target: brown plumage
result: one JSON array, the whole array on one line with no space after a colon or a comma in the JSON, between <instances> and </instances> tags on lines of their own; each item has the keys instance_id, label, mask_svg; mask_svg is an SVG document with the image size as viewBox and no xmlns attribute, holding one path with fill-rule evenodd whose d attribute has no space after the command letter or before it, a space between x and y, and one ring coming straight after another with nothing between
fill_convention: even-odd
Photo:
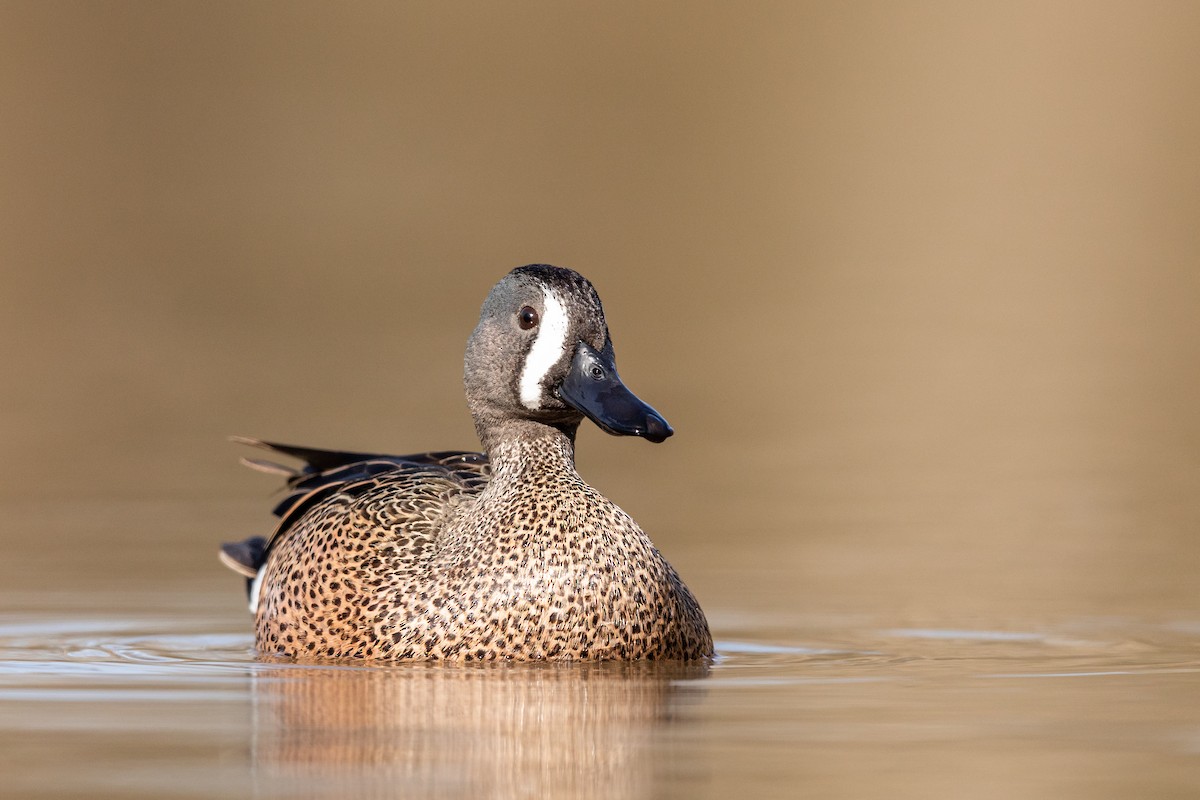
<instances>
[{"instance_id":1,"label":"brown plumage","mask_svg":"<svg viewBox=\"0 0 1200 800\"><path fill-rule=\"evenodd\" d=\"M282 521L272 536L224 546L224 563L250 578L257 644L261 652L303 659L430 660L703 658L712 654L712 641L701 608L678 575L629 516L581 479L574 467L574 435L585 414L607 431L661 441L672 433L664 419L626 390L618 377L599 299L590 283L570 270L538 265L516 269L492 288L467 348L465 384L470 408L487 453L432 453L398 457L297 448L242 439L306 461L301 471L255 460L251 466L287 475L290 492L276 510Z\"/></svg>"}]
</instances>

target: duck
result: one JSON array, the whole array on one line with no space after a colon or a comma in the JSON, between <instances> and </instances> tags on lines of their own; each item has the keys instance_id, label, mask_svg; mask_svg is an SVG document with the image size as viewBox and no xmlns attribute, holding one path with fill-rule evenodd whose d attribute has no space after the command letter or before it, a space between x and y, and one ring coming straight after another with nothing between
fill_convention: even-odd
<instances>
[{"instance_id":1,"label":"duck","mask_svg":"<svg viewBox=\"0 0 1200 800\"><path fill-rule=\"evenodd\" d=\"M464 354L464 390L483 452L436 451L397 456L295 446L242 437L235 440L303 462L298 468L263 459L242 459L249 467L284 476L287 492L274 511L280 520L271 534L222 545L220 561L246 578L258 653L298 661L496 661L709 660L715 651L707 620L695 596L637 523L617 505L583 480L575 466L576 433L585 418L609 434L661 443L675 433L663 416L629 390L620 378L600 298L592 283L573 269L533 263L510 271L488 293Z\"/></svg>"}]
</instances>

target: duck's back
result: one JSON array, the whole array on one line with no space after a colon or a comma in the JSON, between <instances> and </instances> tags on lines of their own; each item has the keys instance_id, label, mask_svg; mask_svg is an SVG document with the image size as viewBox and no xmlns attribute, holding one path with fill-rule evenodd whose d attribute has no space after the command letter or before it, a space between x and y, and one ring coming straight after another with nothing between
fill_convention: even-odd
<instances>
[{"instance_id":1,"label":"duck's back","mask_svg":"<svg viewBox=\"0 0 1200 800\"><path fill-rule=\"evenodd\" d=\"M289 477L290 493L279 506L280 526L263 548L252 590L259 650L296 658L423 659L478 660L504 659L695 658L711 653L711 640L699 606L677 574L628 515L573 474L490 484L490 464L478 453L441 453L399 457L276 448L309 459L309 467Z\"/></svg>"},{"instance_id":2,"label":"duck's back","mask_svg":"<svg viewBox=\"0 0 1200 800\"><path fill-rule=\"evenodd\" d=\"M266 461L246 460L248 466L287 477L287 493L274 510L280 521L271 536L225 545L222 556L226 564L250 577L250 602L256 618L256 638L260 651L295 657L394 658L375 635L382 597L427 581L428 563L438 549L440 535L455 510L486 487L491 468L484 454L465 452L422 453L397 456L303 448L243 438L246 443L305 460L305 467L295 470Z\"/></svg>"}]
</instances>

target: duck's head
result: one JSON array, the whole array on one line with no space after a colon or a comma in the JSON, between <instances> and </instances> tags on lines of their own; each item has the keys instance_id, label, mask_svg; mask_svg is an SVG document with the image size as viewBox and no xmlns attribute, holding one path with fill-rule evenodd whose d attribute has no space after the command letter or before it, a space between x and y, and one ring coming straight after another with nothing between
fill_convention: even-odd
<instances>
[{"instance_id":1,"label":"duck's head","mask_svg":"<svg viewBox=\"0 0 1200 800\"><path fill-rule=\"evenodd\" d=\"M613 347L598 294L588 280L572 270L546 265L531 265L514 269L493 287L482 307L480 319L468 343L465 362L466 396L481 436L507 419L527 419L551 425L572 435L585 415L609 434L638 436L660 443L674 433L664 418L624 386L616 370Z\"/></svg>"}]
</instances>

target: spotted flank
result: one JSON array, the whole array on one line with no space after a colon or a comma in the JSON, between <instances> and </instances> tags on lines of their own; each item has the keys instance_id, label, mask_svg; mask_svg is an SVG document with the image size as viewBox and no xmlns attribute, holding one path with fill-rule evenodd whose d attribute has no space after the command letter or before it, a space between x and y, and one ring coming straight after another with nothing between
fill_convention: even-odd
<instances>
[{"instance_id":1,"label":"spotted flank","mask_svg":"<svg viewBox=\"0 0 1200 800\"><path fill-rule=\"evenodd\" d=\"M368 660L699 659L712 655L712 641L702 610L682 580L629 515L583 481L574 467L575 433L586 416L608 432L662 441L674 433L664 419L621 383L599 298L590 282L574 272L544 264L514 269L490 291L468 344L464 380L468 404L485 452L435 452L398 456L297 447L241 437L239 441L303 463L295 468L264 459L245 459L247 466L285 479L285 493L274 509L279 522L270 534L222 546L220 560L247 580L259 651L303 660L352 659Z\"/></svg>"}]
</instances>

